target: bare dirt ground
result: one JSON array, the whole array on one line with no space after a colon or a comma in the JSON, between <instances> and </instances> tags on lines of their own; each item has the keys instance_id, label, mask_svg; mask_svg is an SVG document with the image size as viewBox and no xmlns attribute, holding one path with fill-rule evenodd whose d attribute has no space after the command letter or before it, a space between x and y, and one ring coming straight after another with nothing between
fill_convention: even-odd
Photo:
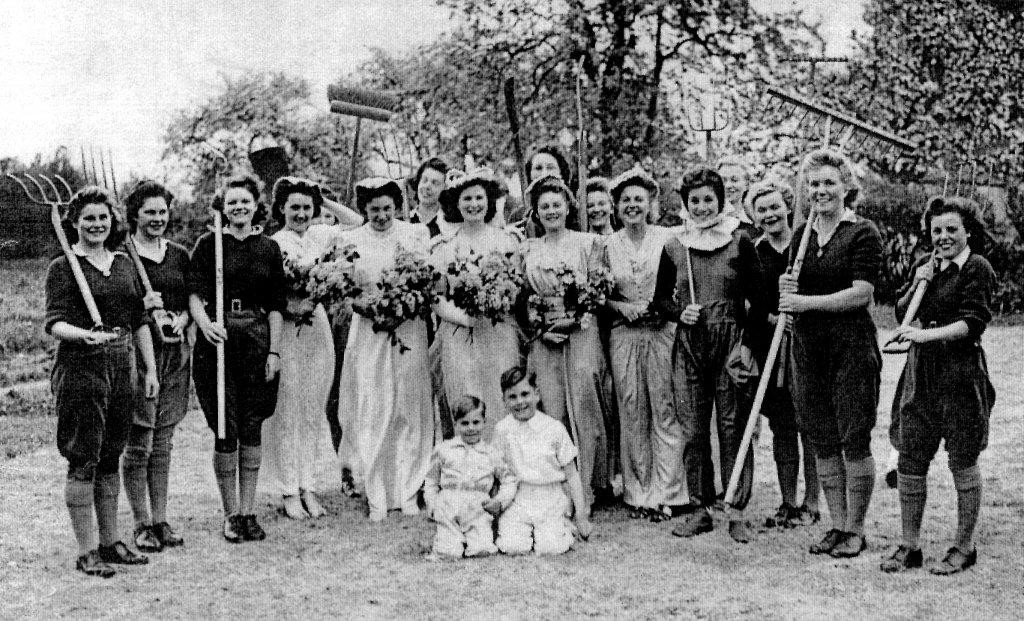
<instances>
[{"instance_id":1,"label":"bare dirt ground","mask_svg":"<svg viewBox=\"0 0 1024 621\"><path fill-rule=\"evenodd\" d=\"M984 507L977 535L979 565L964 574L944 579L919 571L895 576L879 573L878 563L883 550L899 541L897 494L879 482L866 527L870 548L857 559L843 561L807 555L806 547L821 537L826 524L786 531L763 531L746 547L732 543L720 521L713 533L687 542L670 536L672 523L657 525L629 520L621 510L596 514L593 538L559 558L495 558L458 562L432 562L422 559L433 530L425 519L393 516L380 525L367 522L362 502L342 497L333 484L324 496L331 515L316 522L295 523L278 516L269 496L261 497L261 521L270 535L263 543L230 545L219 536L220 509L210 465L211 437L198 412L188 415L175 440L170 516L186 538L186 547L151 556L151 565L123 570L111 580L87 578L73 570L74 546L62 496L65 464L50 443L0 463L0 586L0 618L47 617L119 617L170 618L327 616L449 618L456 616L495 618L623 617L898 618L1019 619L1024 609L1024 389L1020 387L1024 329L992 327L984 339L998 396L989 448L983 456ZM942 556L955 529L955 495L943 453L929 475L929 496L922 541L926 556ZM779 503L767 432L757 448L756 489L747 517L760 523ZM886 437L889 405L903 357L887 355L880 415L873 444L880 474L889 445ZM130 514L122 496L121 523L126 541L130 536Z\"/></svg>"}]
</instances>

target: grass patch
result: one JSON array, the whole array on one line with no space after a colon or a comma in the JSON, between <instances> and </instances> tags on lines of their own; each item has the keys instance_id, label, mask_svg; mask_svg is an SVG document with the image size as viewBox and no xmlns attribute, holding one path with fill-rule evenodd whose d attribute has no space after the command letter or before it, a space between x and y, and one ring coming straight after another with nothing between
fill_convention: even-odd
<instances>
[{"instance_id":1,"label":"grass patch","mask_svg":"<svg viewBox=\"0 0 1024 621\"><path fill-rule=\"evenodd\" d=\"M31 452L44 445L52 445L55 437L56 421L52 397L47 388L32 390L12 391L0 398L0 460L13 458Z\"/></svg>"},{"instance_id":2,"label":"grass patch","mask_svg":"<svg viewBox=\"0 0 1024 621\"><path fill-rule=\"evenodd\" d=\"M0 386L46 378L56 342L44 332L45 314L45 274L48 260L44 259L7 261L0 268Z\"/></svg>"}]
</instances>

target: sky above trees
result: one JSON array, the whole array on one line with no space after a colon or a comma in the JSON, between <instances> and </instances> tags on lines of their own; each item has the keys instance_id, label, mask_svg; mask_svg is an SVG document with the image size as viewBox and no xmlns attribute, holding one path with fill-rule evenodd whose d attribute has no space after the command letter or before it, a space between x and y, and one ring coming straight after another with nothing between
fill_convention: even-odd
<instances>
[{"instance_id":1,"label":"sky above trees","mask_svg":"<svg viewBox=\"0 0 1024 621\"><path fill-rule=\"evenodd\" d=\"M34 1L0 0L0 82L5 90L0 100L0 155L27 159L37 152L50 153L61 143L76 151L79 145L110 148L121 167L144 173L158 172L163 132L174 111L206 99L223 88L223 76L237 76L249 71L280 71L309 80L318 99L330 83L368 59L371 46L399 52L434 39L450 25L448 14L431 0L345 0L341 2L222 0L215 3L189 0ZM803 7L811 19L820 19L828 53L843 53L850 50L849 31L863 28L861 0L752 0L752 6L762 11Z\"/></svg>"}]
</instances>

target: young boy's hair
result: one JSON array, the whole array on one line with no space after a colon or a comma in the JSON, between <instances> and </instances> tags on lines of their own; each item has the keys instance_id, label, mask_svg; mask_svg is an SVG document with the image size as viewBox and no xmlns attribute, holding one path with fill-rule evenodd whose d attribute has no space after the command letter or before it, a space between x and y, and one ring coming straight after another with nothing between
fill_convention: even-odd
<instances>
[{"instance_id":1,"label":"young boy's hair","mask_svg":"<svg viewBox=\"0 0 1024 621\"><path fill-rule=\"evenodd\" d=\"M534 371L529 371L523 366L514 366L503 372L500 379L500 385L503 393L526 379L532 387L536 388L536 375Z\"/></svg>"},{"instance_id":2,"label":"young boy's hair","mask_svg":"<svg viewBox=\"0 0 1024 621\"><path fill-rule=\"evenodd\" d=\"M454 407L453 414L453 420L458 421L464 418L471 413L479 409L481 416L486 417L486 404L476 397L471 395L464 395L459 398Z\"/></svg>"}]
</instances>

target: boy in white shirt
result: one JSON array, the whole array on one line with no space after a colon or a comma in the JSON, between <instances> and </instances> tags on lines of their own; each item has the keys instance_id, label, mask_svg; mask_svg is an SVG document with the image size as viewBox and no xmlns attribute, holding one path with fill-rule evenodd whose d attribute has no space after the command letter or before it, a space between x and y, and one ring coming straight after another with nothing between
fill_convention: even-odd
<instances>
[{"instance_id":1,"label":"boy in white shirt","mask_svg":"<svg viewBox=\"0 0 1024 621\"><path fill-rule=\"evenodd\" d=\"M563 424L536 409L539 398L536 387L536 375L519 366L504 371L500 381L508 415L497 424L494 431L494 444L501 452L517 478L518 486L512 503L499 519L497 546L504 554L525 554L532 550L538 554L560 554L569 550L574 540L569 516L575 506L575 525L582 539L587 539L593 528L587 516L580 476L574 461L578 453Z\"/></svg>"}]
</instances>

